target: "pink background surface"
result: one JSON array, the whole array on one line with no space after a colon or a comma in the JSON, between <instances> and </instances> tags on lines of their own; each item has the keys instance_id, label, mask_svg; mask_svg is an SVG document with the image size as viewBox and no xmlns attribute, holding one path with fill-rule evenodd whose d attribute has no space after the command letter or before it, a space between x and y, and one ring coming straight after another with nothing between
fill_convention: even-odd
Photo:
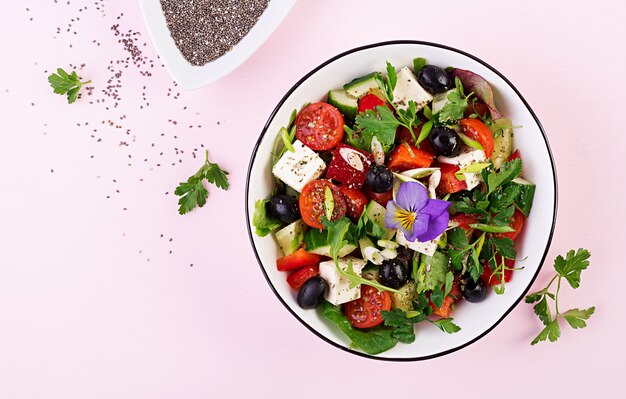
<instances>
[{"instance_id":1,"label":"pink background surface","mask_svg":"<svg viewBox=\"0 0 626 399\"><path fill-rule=\"evenodd\" d=\"M381 2L301 0L278 30L242 67L220 81L192 93L178 89L157 61L146 78L134 67L122 70L119 106L101 93L111 75L106 66L128 56L110 28L114 23L137 32L143 55L156 59L135 1L107 1L102 12L93 1L44 1L5 2L0 18L2 58L0 80L1 137L0 154L0 398L196 398L254 395L258 397L347 397L409 394L413 396L520 397L580 397L624 391L625 358L623 297L624 203L623 121L626 100L623 6L617 1L595 1L584 9L569 1L486 2L447 1L445 7L407 1ZM249 156L264 123L279 99L301 76L331 56L356 46L390 39L418 39L450 45L478 56L506 75L524 95L546 128L558 169L560 201L557 226L548 261L533 288L540 289L552 274L551 259L571 248L586 247L592 251L592 264L578 290L563 289L563 307L598 307L586 331L565 329L559 343L530 347L529 342L541 329L529 305L520 304L492 333L462 351L430 361L411 363L383 363L345 354L315 337L285 310L267 286L249 244L243 215L245 179ZM178 216L173 188L201 165L202 144L210 149L211 158L231 172L228 193L211 187L207 206L186 216ZM93 81L94 93L69 106L46 85L47 70L86 63L80 75Z\"/></svg>"}]
</instances>

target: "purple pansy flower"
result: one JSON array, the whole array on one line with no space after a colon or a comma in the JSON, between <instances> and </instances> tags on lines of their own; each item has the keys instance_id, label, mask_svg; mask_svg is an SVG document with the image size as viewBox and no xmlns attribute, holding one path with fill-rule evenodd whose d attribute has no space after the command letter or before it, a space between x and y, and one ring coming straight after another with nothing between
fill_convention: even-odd
<instances>
[{"instance_id":1,"label":"purple pansy flower","mask_svg":"<svg viewBox=\"0 0 626 399\"><path fill-rule=\"evenodd\" d=\"M427 190L424 186L417 182L406 182L401 184L398 190L395 201L390 201L387 203L386 224L387 228L398 229L402 232L408 241L414 242L416 239L421 242L426 242L435 239L444 232L448 225L449 219L449 215L447 211L451 203L447 201L436 199L429 199Z\"/></svg>"}]
</instances>

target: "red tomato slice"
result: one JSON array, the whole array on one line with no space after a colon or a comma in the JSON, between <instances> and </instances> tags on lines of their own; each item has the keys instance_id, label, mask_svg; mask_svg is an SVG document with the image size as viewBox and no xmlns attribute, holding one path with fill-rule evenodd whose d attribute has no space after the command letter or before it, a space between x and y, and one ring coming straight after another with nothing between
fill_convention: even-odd
<instances>
[{"instance_id":1,"label":"red tomato slice","mask_svg":"<svg viewBox=\"0 0 626 399\"><path fill-rule=\"evenodd\" d=\"M392 154L387 164L388 168L393 171L404 171L412 169L429 167L432 163L434 159L434 156L425 151L421 150L414 146L407 143L399 144Z\"/></svg>"},{"instance_id":2,"label":"red tomato slice","mask_svg":"<svg viewBox=\"0 0 626 399\"><path fill-rule=\"evenodd\" d=\"M347 205L347 209L346 213L349 218L355 222L357 222L361 216L365 208L368 203L368 200L361 190L356 189L345 186L339 186L338 189L344 196L346 200Z\"/></svg>"},{"instance_id":3,"label":"red tomato slice","mask_svg":"<svg viewBox=\"0 0 626 399\"><path fill-rule=\"evenodd\" d=\"M374 94L370 93L361 98L358 103L358 113L364 112L368 110L372 110L375 111L375 107L385 105L384 101Z\"/></svg>"},{"instance_id":4,"label":"red tomato slice","mask_svg":"<svg viewBox=\"0 0 626 399\"><path fill-rule=\"evenodd\" d=\"M280 271L289 271L298 269L302 267L312 265L319 264L322 258L320 255L315 254L306 252L303 248L299 248L296 252L278 259L277 260L277 269Z\"/></svg>"},{"instance_id":5,"label":"red tomato slice","mask_svg":"<svg viewBox=\"0 0 626 399\"><path fill-rule=\"evenodd\" d=\"M357 149L345 144L341 143L334 149L333 157L326 173L326 177L345 184L352 187L360 189L363 185L366 177L367 171L370 167L373 161L373 156L369 153Z\"/></svg>"},{"instance_id":6,"label":"red tomato slice","mask_svg":"<svg viewBox=\"0 0 626 399\"><path fill-rule=\"evenodd\" d=\"M384 207L386 207L387 203L393 199L393 194L392 189L386 192L380 193L373 192L370 187L366 185L363 189L363 192L369 200L373 200Z\"/></svg>"},{"instance_id":7,"label":"red tomato slice","mask_svg":"<svg viewBox=\"0 0 626 399\"><path fill-rule=\"evenodd\" d=\"M449 218L454 222L458 223L460 227L466 231L466 233L473 229L469 227L470 224L474 224L477 223L477 218L473 215L466 214L462 213L458 213L454 215Z\"/></svg>"},{"instance_id":8,"label":"red tomato slice","mask_svg":"<svg viewBox=\"0 0 626 399\"><path fill-rule=\"evenodd\" d=\"M391 298L387 291L380 292L376 288L363 284L361 287L361 298L349 302L344 305L344 311L349 321L353 327L360 328L369 328L377 326L383 322L381 311L385 310L387 311L391 309Z\"/></svg>"},{"instance_id":9,"label":"red tomato slice","mask_svg":"<svg viewBox=\"0 0 626 399\"><path fill-rule=\"evenodd\" d=\"M331 221L339 220L345 216L347 209L346 201L343 195L334 184L327 180L315 180L304 186L299 199L299 206L303 221L311 227L322 229L325 228L322 222L322 218L325 214L324 204L325 202L325 192L327 187L330 188L333 196L334 206Z\"/></svg>"},{"instance_id":10,"label":"red tomato slice","mask_svg":"<svg viewBox=\"0 0 626 399\"><path fill-rule=\"evenodd\" d=\"M437 193L443 195L455 193L468 188L465 181L461 181L456 178L455 173L461 169L457 165L443 164L439 164L441 175L441 179L439 184L437 188Z\"/></svg>"},{"instance_id":11,"label":"red tomato slice","mask_svg":"<svg viewBox=\"0 0 626 399\"><path fill-rule=\"evenodd\" d=\"M308 280L313 277L319 275L319 265L315 265L305 266L297 270L290 274L287 278L287 283L295 290L299 290L302 285Z\"/></svg>"},{"instance_id":12,"label":"red tomato slice","mask_svg":"<svg viewBox=\"0 0 626 399\"><path fill-rule=\"evenodd\" d=\"M510 226L515 231L504 233L497 233L493 235L501 238L509 238L514 241L515 241L521 232L523 226L524 220L524 215L516 208L515 211L511 219Z\"/></svg>"},{"instance_id":13,"label":"red tomato slice","mask_svg":"<svg viewBox=\"0 0 626 399\"><path fill-rule=\"evenodd\" d=\"M317 151L325 151L333 148L340 143L344 135L344 120L341 112L331 105L323 102L317 102L307 106L298 113L295 123L296 127L296 138L310 148Z\"/></svg>"},{"instance_id":14,"label":"red tomato slice","mask_svg":"<svg viewBox=\"0 0 626 399\"><path fill-rule=\"evenodd\" d=\"M483 273L480 278L482 279L485 284L493 286L501 284L500 275L493 275L493 271L491 267L487 261L483 265ZM504 260L506 268L504 272L504 277L505 283L509 282L512 278L513 270L509 270L515 266L515 260L509 259ZM502 257L497 254L495 258L496 263L498 264L502 261Z\"/></svg>"},{"instance_id":15,"label":"red tomato slice","mask_svg":"<svg viewBox=\"0 0 626 399\"><path fill-rule=\"evenodd\" d=\"M468 118L464 119L461 119L459 123L462 131L465 134L469 137L479 142L483 146L485 154L488 158L492 155L494 148L494 141L492 133L484 123L478 119Z\"/></svg>"}]
</instances>

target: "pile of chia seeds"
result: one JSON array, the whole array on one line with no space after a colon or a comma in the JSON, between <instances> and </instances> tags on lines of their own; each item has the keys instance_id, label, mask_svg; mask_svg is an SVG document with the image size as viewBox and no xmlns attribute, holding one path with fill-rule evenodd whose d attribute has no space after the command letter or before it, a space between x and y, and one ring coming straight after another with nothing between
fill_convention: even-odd
<instances>
[{"instance_id":1,"label":"pile of chia seeds","mask_svg":"<svg viewBox=\"0 0 626 399\"><path fill-rule=\"evenodd\" d=\"M268 5L269 0L161 0L161 4L171 35L182 54L192 65L201 66L222 56L239 43L255 24Z\"/></svg>"}]
</instances>

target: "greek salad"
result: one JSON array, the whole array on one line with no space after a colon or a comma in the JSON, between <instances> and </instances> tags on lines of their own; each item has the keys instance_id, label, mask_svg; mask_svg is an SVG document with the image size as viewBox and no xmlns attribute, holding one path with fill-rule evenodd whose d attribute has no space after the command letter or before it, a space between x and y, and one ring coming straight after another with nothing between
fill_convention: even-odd
<instances>
[{"instance_id":1,"label":"greek salad","mask_svg":"<svg viewBox=\"0 0 626 399\"><path fill-rule=\"evenodd\" d=\"M396 68L387 61L385 72L376 71L346 83L342 88L331 88L324 100L306 104L280 129L272 154L271 171L276 185L270 198L256 200L253 222L257 236L273 235L282 254L276 261L277 270L283 271L300 307L307 309L318 308L321 315L340 329L362 352L377 354L393 348L397 344L415 342L415 328L437 328L448 334L462 329L451 318L459 301L477 304L493 293L501 295L519 267L514 246L531 211L536 186L522 177L522 157L513 144L515 126L497 109L492 89L485 79L469 70L428 64L424 58L416 58L411 66Z\"/></svg>"}]
</instances>

